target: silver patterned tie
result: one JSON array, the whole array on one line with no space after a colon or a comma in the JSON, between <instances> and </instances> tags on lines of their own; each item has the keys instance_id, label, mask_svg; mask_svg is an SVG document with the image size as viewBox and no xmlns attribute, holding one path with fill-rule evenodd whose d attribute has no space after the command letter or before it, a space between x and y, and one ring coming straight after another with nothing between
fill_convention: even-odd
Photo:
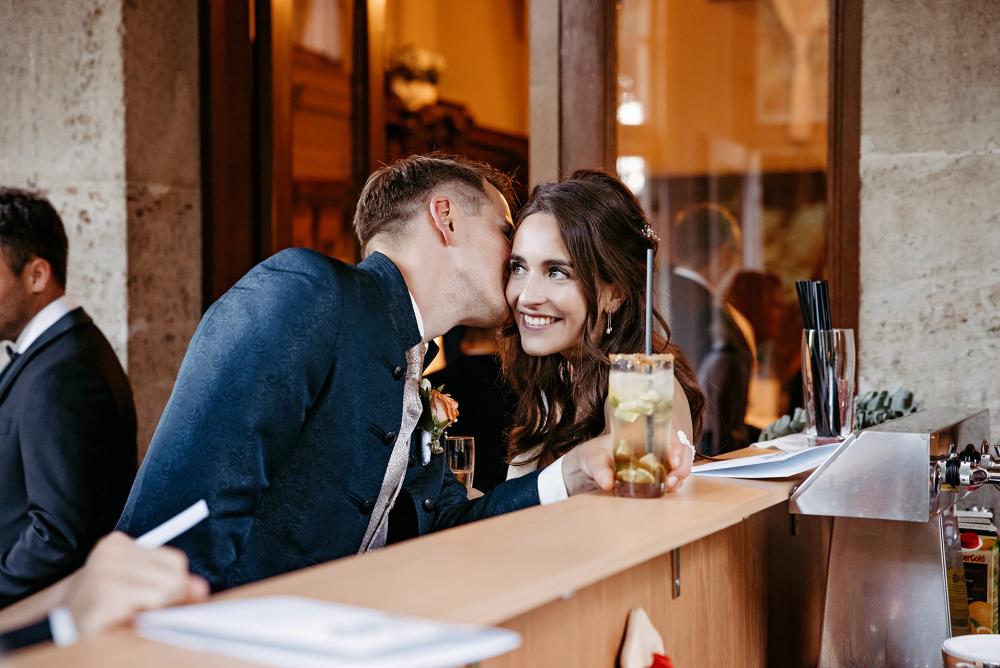
<instances>
[{"instance_id":1,"label":"silver patterned tie","mask_svg":"<svg viewBox=\"0 0 1000 668\"><path fill-rule=\"evenodd\" d=\"M372 512L371 518L359 551L361 553L381 548L385 545L387 536L389 513L399 493L407 468L410 446L410 438L423 410L419 394L425 344L419 343L406 351L407 366L404 384L402 420L381 487L377 501Z\"/></svg>"}]
</instances>

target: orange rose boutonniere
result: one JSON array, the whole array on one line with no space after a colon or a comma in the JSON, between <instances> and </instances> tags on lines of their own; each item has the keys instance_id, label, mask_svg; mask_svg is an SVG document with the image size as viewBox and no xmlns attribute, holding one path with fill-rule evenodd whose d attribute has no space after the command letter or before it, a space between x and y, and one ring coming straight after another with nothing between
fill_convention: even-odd
<instances>
[{"instance_id":1,"label":"orange rose boutonniere","mask_svg":"<svg viewBox=\"0 0 1000 668\"><path fill-rule=\"evenodd\" d=\"M451 396L443 392L444 385L434 389L426 378L421 381L421 398L423 406L423 412L418 426L430 435L431 439L430 447L433 454L440 454L444 452L440 443L440 439L445 430L457 421L459 413L458 404Z\"/></svg>"}]
</instances>

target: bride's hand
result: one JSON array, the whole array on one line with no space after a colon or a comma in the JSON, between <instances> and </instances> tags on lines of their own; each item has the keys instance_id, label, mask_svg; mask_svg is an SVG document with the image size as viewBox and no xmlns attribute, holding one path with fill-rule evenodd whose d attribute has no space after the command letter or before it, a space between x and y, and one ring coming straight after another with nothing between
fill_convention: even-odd
<instances>
[{"instance_id":1,"label":"bride's hand","mask_svg":"<svg viewBox=\"0 0 1000 668\"><path fill-rule=\"evenodd\" d=\"M679 430L672 435L670 449L670 471L667 478L666 485L667 491L674 491L683 485L684 480L690 475L694 457L695 449L690 443L686 434ZM685 441L679 440L682 434Z\"/></svg>"}]
</instances>

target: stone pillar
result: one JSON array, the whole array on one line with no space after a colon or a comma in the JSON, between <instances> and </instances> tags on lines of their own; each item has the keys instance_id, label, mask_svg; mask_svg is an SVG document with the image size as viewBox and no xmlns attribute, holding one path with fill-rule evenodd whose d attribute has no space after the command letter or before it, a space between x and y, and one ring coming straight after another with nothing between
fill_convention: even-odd
<instances>
[{"instance_id":1,"label":"stone pillar","mask_svg":"<svg viewBox=\"0 0 1000 668\"><path fill-rule=\"evenodd\" d=\"M124 2L123 54L124 58L125 186L127 222L128 370L134 391L139 425L139 451L143 455L174 384L178 368L202 313L202 235L199 124L199 49L197 0L128 0Z\"/></svg>"},{"instance_id":2,"label":"stone pillar","mask_svg":"<svg viewBox=\"0 0 1000 668\"><path fill-rule=\"evenodd\" d=\"M0 184L37 189L50 198L63 218L71 246L67 290L90 313L115 348L132 381L139 420L139 451L143 454L169 392L186 345L201 314L201 235L198 94L198 13L196 0L77 0L0 0L0 180Z\"/></svg>"},{"instance_id":3,"label":"stone pillar","mask_svg":"<svg viewBox=\"0 0 1000 668\"><path fill-rule=\"evenodd\" d=\"M941 1L919 3L865 2L862 66L860 321L862 388L886 388L902 382L929 405L985 406L991 409L993 439L1000 437L1000 4L992 0L969 0L960 4Z\"/></svg>"}]
</instances>

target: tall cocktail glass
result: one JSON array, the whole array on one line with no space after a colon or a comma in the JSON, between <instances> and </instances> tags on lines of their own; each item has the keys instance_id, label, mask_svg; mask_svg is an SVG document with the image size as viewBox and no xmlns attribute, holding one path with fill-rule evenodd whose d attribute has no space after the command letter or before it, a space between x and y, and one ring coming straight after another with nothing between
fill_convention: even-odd
<instances>
[{"instance_id":1,"label":"tall cocktail glass","mask_svg":"<svg viewBox=\"0 0 1000 668\"><path fill-rule=\"evenodd\" d=\"M669 469L669 447L671 440L674 383L673 368L673 356L668 354L616 354L610 356L609 395L612 440L616 473L615 492L618 496L648 498L660 497L665 491L666 480Z\"/></svg>"}]
</instances>

